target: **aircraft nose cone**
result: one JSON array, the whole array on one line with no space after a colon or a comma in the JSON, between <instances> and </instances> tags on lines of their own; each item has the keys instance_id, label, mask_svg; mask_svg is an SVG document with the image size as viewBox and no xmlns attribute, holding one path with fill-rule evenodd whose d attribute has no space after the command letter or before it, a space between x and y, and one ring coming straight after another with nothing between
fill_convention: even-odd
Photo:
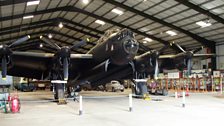
<instances>
[{"instance_id":1,"label":"aircraft nose cone","mask_svg":"<svg viewBox=\"0 0 224 126\"><path fill-rule=\"evenodd\" d=\"M138 42L134 39L129 39L124 42L124 47L125 51L129 54L136 54L138 50L139 46Z\"/></svg>"}]
</instances>

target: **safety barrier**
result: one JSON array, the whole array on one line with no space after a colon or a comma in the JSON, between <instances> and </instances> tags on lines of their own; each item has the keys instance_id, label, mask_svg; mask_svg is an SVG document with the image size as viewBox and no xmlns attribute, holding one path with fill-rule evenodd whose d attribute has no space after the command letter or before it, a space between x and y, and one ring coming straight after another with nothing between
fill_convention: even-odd
<instances>
[{"instance_id":1,"label":"safety barrier","mask_svg":"<svg viewBox=\"0 0 224 126\"><path fill-rule=\"evenodd\" d=\"M222 95L223 91L223 78L222 76L218 77L213 77L212 75L209 79L209 77L205 77L199 78L200 77L193 78L195 77L190 78L186 78L172 79L168 78L160 79L157 80L159 85L161 88L165 87L165 89L173 91L172 90L179 92L188 90L190 92L215 92L217 91L221 93Z\"/></svg>"}]
</instances>

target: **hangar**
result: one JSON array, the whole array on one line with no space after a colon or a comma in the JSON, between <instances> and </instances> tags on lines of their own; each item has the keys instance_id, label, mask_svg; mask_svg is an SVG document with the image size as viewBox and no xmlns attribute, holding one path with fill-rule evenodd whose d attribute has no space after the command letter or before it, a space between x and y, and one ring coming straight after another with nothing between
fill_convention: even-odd
<instances>
[{"instance_id":1,"label":"hangar","mask_svg":"<svg viewBox=\"0 0 224 126\"><path fill-rule=\"evenodd\" d=\"M16 125L11 120L25 119L18 125L31 124L34 119L33 125L41 125L43 120L51 125L61 123L66 125L75 124L89 125L86 120L95 125L147 125L151 124L156 125L171 124L176 125L205 124L203 125L221 124L221 121L208 121L202 120L221 120L220 116L223 109L223 74L224 65L223 56L224 30L223 26L224 22L223 15L224 1L220 0L105 0L0 0L0 45L1 73L2 77L0 95L1 106L0 125ZM12 112L13 100L8 95L18 100L18 95L21 101L20 105L24 107L19 114L11 115L4 114L7 108ZM88 88L96 90L103 90L109 92L97 91L81 91ZM44 87L45 90L29 91ZM82 116L82 101L85 109ZM124 85L114 87L113 83ZM57 101L61 106L49 101ZM28 83L28 86L21 86L22 83ZM79 114L83 117L74 120ZM160 94L168 96L153 96L156 94ZM16 91L16 84L18 89L26 92ZM126 82L128 89L123 89ZM22 77L28 78L28 81L24 81ZM73 95L80 91L81 95ZM75 102L68 99L69 95ZM126 105L131 114L126 111ZM208 115L217 115L217 117L212 117ZM80 111L78 115L74 110ZM159 121L161 116L164 121ZM123 92L115 92L119 89ZM132 98L132 96L139 97L141 98ZM34 112L30 116L30 111ZM56 121L48 122L55 119Z\"/></svg>"}]
</instances>

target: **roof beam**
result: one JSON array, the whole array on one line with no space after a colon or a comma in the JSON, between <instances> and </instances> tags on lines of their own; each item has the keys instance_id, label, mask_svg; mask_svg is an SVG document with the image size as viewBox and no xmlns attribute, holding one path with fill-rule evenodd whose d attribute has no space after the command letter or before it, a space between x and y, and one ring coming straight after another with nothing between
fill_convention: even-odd
<instances>
[{"instance_id":1,"label":"roof beam","mask_svg":"<svg viewBox=\"0 0 224 126\"><path fill-rule=\"evenodd\" d=\"M41 41L42 40L38 40L36 37L35 39L33 39L27 43L23 44L24 45L19 45L12 48L12 50L17 51L21 49L27 48L26 49L30 48L35 49L40 49L38 48ZM56 50L50 47L46 47L53 52L56 52Z\"/></svg>"},{"instance_id":2,"label":"roof beam","mask_svg":"<svg viewBox=\"0 0 224 126\"><path fill-rule=\"evenodd\" d=\"M44 35L42 34L49 33L58 34L64 36L66 36L64 34L56 31L50 30L46 30L44 31L36 32L29 35L31 35L31 39L29 40L38 39L40 38L38 37L36 37L32 38L32 36L36 35L40 34L38 35ZM66 41L59 40L55 38L52 38L52 39L61 43L67 44L70 45L74 45L72 43L64 42ZM8 40L17 39L18 39L24 36L23 34L22 36L20 36L12 38L7 38ZM81 47L79 48L82 48L84 50L89 51L89 48ZM75 39L76 40L81 41L81 39L77 38L71 37L71 39ZM87 43L92 45L95 46L95 44L91 42L87 42ZM80 51L72 50L79 53L80 53ZM3 41L7 41L5 38ZM42 43L44 43L46 42L43 42L41 39ZM23 44L28 44L26 43L25 43ZM0 41L1 43L1 39ZM10 44L9 42L8 44Z\"/></svg>"},{"instance_id":3,"label":"roof beam","mask_svg":"<svg viewBox=\"0 0 224 126\"><path fill-rule=\"evenodd\" d=\"M51 23L47 23L39 25L39 23L33 23L32 26L28 26L28 27L22 29L18 29L20 27L18 26L14 26L14 28L18 28L16 29L11 31L0 32L0 35L3 35L13 33L24 31L28 30L32 30L38 28L46 27L51 26L56 26L54 25L50 22ZM67 37L67 38L79 41L83 40L82 39L73 37L62 33L61 32L57 32L57 31L52 30L50 31L44 31L47 33L51 33L56 34ZM91 42L87 42L87 43L93 45L94 47L95 43ZM11 27L8 27L4 29L8 29ZM0 40L1 43L3 41L1 40ZM71 29L71 30L75 30L73 29L75 28ZM80 30L79 30L80 32L82 31ZM4 40L7 41L7 40L8 39ZM44 33L43 31L42 33Z\"/></svg>"},{"instance_id":4,"label":"roof beam","mask_svg":"<svg viewBox=\"0 0 224 126\"><path fill-rule=\"evenodd\" d=\"M18 32L27 30L31 30L36 28L40 28L50 26L55 26L56 28L57 24L57 23L52 21L59 20L63 19L62 18L58 19L60 18L56 18L52 19L49 19L35 22L29 23L31 24L26 24L14 26L3 28L1 29L0 34L1 35L2 35ZM79 32L96 38L100 38L100 36L86 32L82 30L70 26L65 24L65 28ZM83 27L87 29L89 30L91 30L93 29L85 26ZM98 30L94 30L94 31L98 33ZM75 24L80 27L81 26L77 24L79 23ZM68 20L64 20L62 21L67 21ZM100 32L100 34L102 33L104 32ZM64 22L66 23L68 22ZM71 23L70 21L69 23Z\"/></svg>"},{"instance_id":5,"label":"roof beam","mask_svg":"<svg viewBox=\"0 0 224 126\"><path fill-rule=\"evenodd\" d=\"M208 16L209 17L213 18L215 20L220 23L224 24L224 19L212 13L208 10L206 10L197 5L196 5L192 3L187 0L174 0L194 10Z\"/></svg>"},{"instance_id":6,"label":"roof beam","mask_svg":"<svg viewBox=\"0 0 224 126\"><path fill-rule=\"evenodd\" d=\"M33 16L47 13L51 13L59 11L66 11L72 6L65 6L63 7L55 8L43 10L33 12L29 12L24 14L19 14L11 16L2 17L1 16L0 21L5 21L14 19L21 18L24 16L29 15L35 15Z\"/></svg>"},{"instance_id":7,"label":"roof beam","mask_svg":"<svg viewBox=\"0 0 224 126\"><path fill-rule=\"evenodd\" d=\"M111 20L95 14L90 12L86 11L85 10L74 7L70 7L72 6L65 8L68 10L66 11L77 12L84 14L95 18L106 22L122 28L126 28L129 29L134 32L141 35L148 37L157 41L165 45L169 45L170 43L170 42L163 40L152 35L150 35L135 29L125 25L115 22ZM178 52L180 52L180 51L177 47L173 46L171 46L172 49Z\"/></svg>"},{"instance_id":8,"label":"roof beam","mask_svg":"<svg viewBox=\"0 0 224 126\"><path fill-rule=\"evenodd\" d=\"M106 1L108 0L102 0L104 1L118 7L122 8L126 10L134 13L151 20L166 26L181 32L191 37L196 40L203 45L207 47L212 47L216 44L214 43L216 42L208 40L204 38L190 32L179 27L165 21L155 17L152 15L150 15L138 10L123 4L119 2L114 1L116 0L112 0ZM178 1L185 1L182 3L186 3L185 0L175 0Z\"/></svg>"},{"instance_id":9,"label":"roof beam","mask_svg":"<svg viewBox=\"0 0 224 126\"><path fill-rule=\"evenodd\" d=\"M40 27L44 27L49 25L50 26L56 26L57 24L58 23L53 21L55 21L67 23L84 28L89 30L92 31L96 32L98 34L104 34L104 32L102 31L100 31L96 29L89 27L86 26L69 20L64 18L52 18L54 19L50 19L34 22L27 24L20 25L14 26L3 28L1 29L0 34L1 35L13 33L13 31L8 31L11 30L17 31L19 32L27 29L24 27L28 27L30 31L30 29L32 29ZM84 31L70 26L68 25L64 25L66 29L67 28L81 33L97 38L100 38L100 36L87 32ZM152 50L152 49L145 46L141 43L140 44L140 48L142 48L144 50ZM93 43L92 45L94 46ZM53 25L54 24L56 25ZM24 28L21 28L22 27Z\"/></svg>"},{"instance_id":10,"label":"roof beam","mask_svg":"<svg viewBox=\"0 0 224 126\"><path fill-rule=\"evenodd\" d=\"M169 45L170 44L169 42L156 37L152 35L150 35L135 29L124 25L113 21L109 19L105 18L90 12L86 11L82 9L77 8L72 6L65 6L63 7L62 7L50 9L38 11L26 13L25 15L39 15L40 14L51 13L59 11L77 12L90 16L94 18L102 20L106 22L122 28L126 28L129 29L134 32L141 35L148 37L157 41L165 45ZM2 17L1 16L0 21L13 20L11 19L22 18L24 15L25 14L17 14L19 15L15 15L12 17L13 16ZM174 50L179 52L180 51L177 47L173 46L171 46L172 50L173 48Z\"/></svg>"},{"instance_id":11,"label":"roof beam","mask_svg":"<svg viewBox=\"0 0 224 126\"><path fill-rule=\"evenodd\" d=\"M29 41L23 44L16 46L11 49L16 50L23 48L31 48L29 47L33 48L36 47L37 50L38 48L40 43L45 43L45 42L41 40L37 37L30 39ZM54 48L53 48L47 44L46 43L44 47L48 47L47 48L54 51L55 52L58 50ZM76 50L75 50L71 50L77 53L84 53Z\"/></svg>"},{"instance_id":12,"label":"roof beam","mask_svg":"<svg viewBox=\"0 0 224 126\"><path fill-rule=\"evenodd\" d=\"M24 28L20 29L20 25L9 27L1 29L0 34L1 35L3 35L13 33L29 30L33 30L33 29L45 27L52 26L56 26L55 23L51 22L46 23L48 22L46 21L53 21L51 18L50 20L46 20L38 22L32 23L29 24L31 25L24 25L23 24ZM96 38L99 38L99 36L86 32L70 26L66 25L65 24L65 28L79 32L92 36ZM83 39L73 37L65 34L59 33L61 32L51 31L53 33L61 35L66 37L72 39L80 41ZM95 43L91 42L87 42L87 43L93 45L94 47ZM14 30L9 31L10 28L13 28ZM28 27L25 27L26 26Z\"/></svg>"},{"instance_id":13,"label":"roof beam","mask_svg":"<svg viewBox=\"0 0 224 126\"><path fill-rule=\"evenodd\" d=\"M69 26L65 24L64 26L65 28L73 30L84 34L87 35L94 37L99 39L101 37L99 36L94 34L81 30L74 27Z\"/></svg>"},{"instance_id":14,"label":"roof beam","mask_svg":"<svg viewBox=\"0 0 224 126\"><path fill-rule=\"evenodd\" d=\"M0 33L7 31L14 30L14 29L18 29L23 30L24 27L28 27L32 26L48 24L54 22L55 22L55 20L59 19L57 18L52 18L54 19L40 20L42 21L32 22L28 24L15 25L13 26L2 28L1 29Z\"/></svg>"},{"instance_id":15,"label":"roof beam","mask_svg":"<svg viewBox=\"0 0 224 126\"><path fill-rule=\"evenodd\" d=\"M25 3L29 1L34 1L32 0L2 0L4 1L0 1L0 6L5 6L15 4Z\"/></svg>"},{"instance_id":16,"label":"roof beam","mask_svg":"<svg viewBox=\"0 0 224 126\"><path fill-rule=\"evenodd\" d=\"M93 31L99 34L104 34L104 32L96 29L94 28L88 27L85 25L83 25L79 23L77 23L67 19L59 17L60 18L57 18L59 21L71 24L77 26L87 29L91 31Z\"/></svg>"},{"instance_id":17,"label":"roof beam","mask_svg":"<svg viewBox=\"0 0 224 126\"><path fill-rule=\"evenodd\" d=\"M27 28L19 29L19 28L8 31L4 31L0 32L0 36L9 34L14 33L16 33L24 31L31 30L39 28L48 27L53 26L52 23L47 23L49 24L34 25L26 27ZM11 27L7 27L7 29L9 28Z\"/></svg>"}]
</instances>

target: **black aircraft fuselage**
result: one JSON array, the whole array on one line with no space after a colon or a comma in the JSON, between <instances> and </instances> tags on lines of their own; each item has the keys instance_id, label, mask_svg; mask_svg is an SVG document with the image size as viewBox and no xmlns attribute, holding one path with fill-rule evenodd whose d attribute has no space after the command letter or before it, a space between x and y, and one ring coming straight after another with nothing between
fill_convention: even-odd
<instances>
[{"instance_id":1,"label":"black aircraft fuselage","mask_svg":"<svg viewBox=\"0 0 224 126\"><path fill-rule=\"evenodd\" d=\"M98 79L97 77L93 77L99 74L100 78L105 77L103 73L107 73L108 72L112 69L114 69L113 66L117 67L127 65L131 62L132 62L137 53L139 46L138 42L135 40L133 32L127 29L123 29L123 30L117 32L109 33L104 33L106 34L102 37L101 37L96 46L91 49L87 54L91 54L93 55L93 59L88 61L84 63L83 62L79 65L74 65L78 63L77 62L71 63L70 67L69 76L69 82L73 81L71 82L74 84L80 84L83 82ZM76 67L79 66L79 68Z\"/></svg>"}]
</instances>

